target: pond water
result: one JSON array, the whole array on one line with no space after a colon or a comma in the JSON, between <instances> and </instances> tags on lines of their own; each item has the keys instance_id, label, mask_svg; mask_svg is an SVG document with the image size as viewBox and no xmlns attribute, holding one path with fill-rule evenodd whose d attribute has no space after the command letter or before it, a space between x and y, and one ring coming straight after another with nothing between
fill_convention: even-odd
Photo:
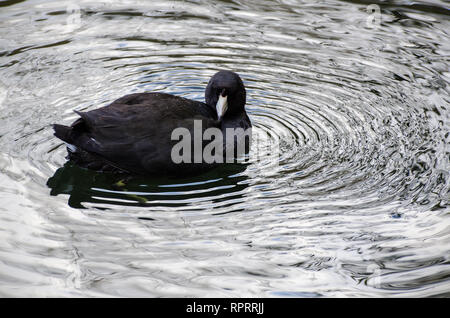
<instances>
[{"instance_id":1,"label":"pond water","mask_svg":"<svg viewBox=\"0 0 450 318\"><path fill-rule=\"evenodd\" d=\"M204 1L85 1L1 0L0 11L0 296L69 296L227 297L450 296L449 146L450 8L445 1L298 1L294 0ZM129 93L151 91L164 92L203 101L205 87L211 75L222 68L239 72L247 88L247 111L254 127L253 138L268 136L279 141L277 151L267 143L254 143L247 162L225 166L191 178L134 178L118 188L117 176L84 170L65 162L66 147L52 135L52 123L70 124L76 117L74 110L93 110Z\"/></svg>"}]
</instances>

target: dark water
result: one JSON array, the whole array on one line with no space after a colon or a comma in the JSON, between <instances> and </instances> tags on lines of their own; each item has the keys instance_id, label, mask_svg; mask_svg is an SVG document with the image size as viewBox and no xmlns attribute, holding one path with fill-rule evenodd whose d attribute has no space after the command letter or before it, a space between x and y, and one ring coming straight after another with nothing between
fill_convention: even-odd
<instances>
[{"instance_id":1,"label":"dark water","mask_svg":"<svg viewBox=\"0 0 450 318\"><path fill-rule=\"evenodd\" d=\"M450 18L449 2L442 1L256 1L17 1L0 1L0 296L242 296L281 297L388 296L450 296L449 148ZM254 143L248 162L223 167L192 178L136 178L121 186L116 176L96 173L65 164L66 147L52 136L51 123L69 123L77 117L72 111L94 109L128 93L148 91L166 92L202 101L207 79L219 69L238 71L247 86L249 115L254 125L253 138L261 142ZM279 140L275 152L271 140Z\"/></svg>"}]
</instances>

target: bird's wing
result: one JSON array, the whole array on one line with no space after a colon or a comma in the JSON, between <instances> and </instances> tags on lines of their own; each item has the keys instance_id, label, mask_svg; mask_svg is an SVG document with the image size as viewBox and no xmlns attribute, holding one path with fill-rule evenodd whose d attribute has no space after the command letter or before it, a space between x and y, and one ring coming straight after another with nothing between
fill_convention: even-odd
<instances>
[{"instance_id":1,"label":"bird's wing","mask_svg":"<svg viewBox=\"0 0 450 318\"><path fill-rule=\"evenodd\" d=\"M173 164L171 160L171 148L178 142L171 139L173 130L182 127L188 129L192 137L194 133L194 120L202 120L202 134L205 129L212 127L219 127L219 123L208 114L208 110L201 103L165 94L133 94L122 98L107 106L87 112L77 112L81 118L72 126L77 136L74 140L75 146L92 153L96 154L117 165L129 171L142 172L152 169L166 169ZM155 165L153 168L148 165Z\"/></svg>"}]
</instances>

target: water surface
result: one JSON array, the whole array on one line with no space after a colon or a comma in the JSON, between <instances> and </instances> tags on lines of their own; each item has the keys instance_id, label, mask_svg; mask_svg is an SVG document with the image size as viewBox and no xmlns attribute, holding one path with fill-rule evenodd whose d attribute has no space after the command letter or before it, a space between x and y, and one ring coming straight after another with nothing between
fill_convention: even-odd
<instances>
[{"instance_id":1,"label":"water surface","mask_svg":"<svg viewBox=\"0 0 450 318\"><path fill-rule=\"evenodd\" d=\"M0 296L82 296L223 297L450 296L449 148L450 10L447 2L377 1L136 1L0 1ZM117 187L118 177L84 170L65 162L66 147L52 135L51 123L69 124L77 117L73 111L95 109L129 93L152 91L164 92L203 101L205 87L211 75L222 68L239 72L247 88L247 111L253 123L253 139L279 140L279 154L266 142L253 143L248 162L223 167L191 178L135 178Z\"/></svg>"}]
</instances>

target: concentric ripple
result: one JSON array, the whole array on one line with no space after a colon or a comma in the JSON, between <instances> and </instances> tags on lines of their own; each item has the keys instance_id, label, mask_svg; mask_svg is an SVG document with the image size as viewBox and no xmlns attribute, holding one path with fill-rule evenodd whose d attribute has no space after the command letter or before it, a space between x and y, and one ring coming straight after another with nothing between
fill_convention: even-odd
<instances>
[{"instance_id":1,"label":"concentric ripple","mask_svg":"<svg viewBox=\"0 0 450 318\"><path fill-rule=\"evenodd\" d=\"M0 141L1 198L0 217L0 294L10 296L247 296L280 297L351 296L448 296L449 254L449 67L449 8L437 0L430 6L404 2L381 2L381 25L368 25L371 12L357 1L330 1L325 5L307 1L125 1L74 3L36 0L7 4L0 14ZM247 111L254 126L251 152L243 163L226 165L202 175L188 178L131 178L88 171L65 162L66 147L52 135L51 123L70 123L77 117L72 110L92 110L130 92L159 91L202 101L207 80L220 68L239 72L247 87Z\"/></svg>"}]
</instances>

